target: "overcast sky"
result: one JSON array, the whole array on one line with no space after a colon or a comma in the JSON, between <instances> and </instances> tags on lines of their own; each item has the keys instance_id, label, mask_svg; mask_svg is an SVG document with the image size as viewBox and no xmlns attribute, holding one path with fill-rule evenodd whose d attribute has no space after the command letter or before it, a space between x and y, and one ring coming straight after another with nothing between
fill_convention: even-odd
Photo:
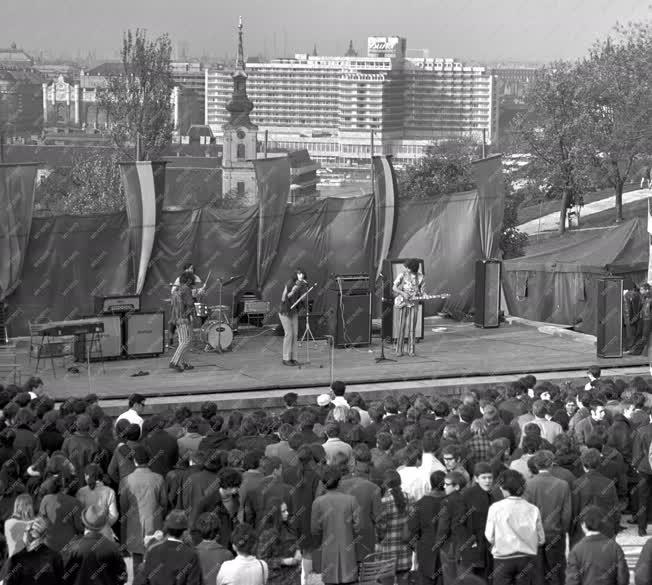
<instances>
[{"instance_id":1,"label":"overcast sky","mask_svg":"<svg viewBox=\"0 0 652 585\"><path fill-rule=\"evenodd\" d=\"M408 38L408 49L430 49L430 56L451 57L477 60L544 61L582 56L595 39L606 36L616 23L651 18L648 0L0 0L0 46L16 42L18 46L53 54L85 55L92 49L99 56L110 57L120 46L122 31L140 26L155 34L168 31L176 48L184 41L191 54L207 53L219 57L235 52L235 29L239 14L245 18L246 52L249 56L264 52L271 57L310 51L316 43L319 54L342 55L351 38L359 54L366 54L366 36L402 35Z\"/></svg>"}]
</instances>

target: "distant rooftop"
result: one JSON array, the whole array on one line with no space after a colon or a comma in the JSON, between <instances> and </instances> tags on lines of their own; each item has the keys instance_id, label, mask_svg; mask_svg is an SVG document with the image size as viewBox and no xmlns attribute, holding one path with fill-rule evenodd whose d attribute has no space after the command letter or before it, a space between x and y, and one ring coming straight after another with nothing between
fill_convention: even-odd
<instances>
[{"instance_id":1,"label":"distant rooftop","mask_svg":"<svg viewBox=\"0 0 652 585\"><path fill-rule=\"evenodd\" d=\"M104 76L108 77L113 76L124 74L124 67L122 62L117 61L115 62L106 62L99 65L83 72L85 75L94 76Z\"/></svg>"},{"instance_id":2,"label":"distant rooftop","mask_svg":"<svg viewBox=\"0 0 652 585\"><path fill-rule=\"evenodd\" d=\"M21 67L31 67L34 63L33 58L21 49L16 48L16 44L12 44L12 46L8 48L0 48L0 66Z\"/></svg>"}]
</instances>

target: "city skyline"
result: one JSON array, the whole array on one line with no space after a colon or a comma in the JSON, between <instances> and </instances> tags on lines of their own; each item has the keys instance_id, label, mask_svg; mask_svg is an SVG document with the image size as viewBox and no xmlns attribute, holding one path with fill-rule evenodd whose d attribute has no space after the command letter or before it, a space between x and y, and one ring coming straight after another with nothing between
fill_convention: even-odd
<instances>
[{"instance_id":1,"label":"city skyline","mask_svg":"<svg viewBox=\"0 0 652 585\"><path fill-rule=\"evenodd\" d=\"M92 0L68 0L65 12L58 4L32 0L3 7L3 18L0 22L0 45L8 46L13 42L27 51L43 51L47 57L63 56L82 58L92 51L98 60L117 58L122 34L128 28L145 28L152 36L169 32L178 59L182 48L186 48L188 56L199 57L206 54L216 58L233 57L235 49L235 29L239 15L244 17L246 32L246 53L250 56L261 54L271 58L312 51L315 44L320 55L342 55L352 39L359 54L365 54L367 35L399 35L408 38L408 50L428 49L431 57L454 57L463 60L540 62L576 58L585 54L593 42L610 34L616 24L648 19L652 13L646 0L623 0L617 3L606 0L545 0L527 3L517 0L464 0L448 3L425 0L410 0L401 4L368 0L357 0L353 11L345 0L311 0L308 6L298 0L283 0L281 8L256 0L246 0L231 4L196 0L183 4L186 18L179 19L176 8L182 5L170 0L141 0L137 3L117 0L109 5ZM39 14L38 22L32 21L35 13Z\"/></svg>"}]
</instances>

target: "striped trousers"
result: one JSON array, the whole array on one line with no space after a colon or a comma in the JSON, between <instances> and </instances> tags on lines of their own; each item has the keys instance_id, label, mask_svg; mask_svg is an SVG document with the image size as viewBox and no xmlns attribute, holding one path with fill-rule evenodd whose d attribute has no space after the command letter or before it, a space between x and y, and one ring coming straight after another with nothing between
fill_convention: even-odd
<instances>
[{"instance_id":1,"label":"striped trousers","mask_svg":"<svg viewBox=\"0 0 652 585\"><path fill-rule=\"evenodd\" d=\"M176 366L181 364L183 359L184 354L190 345L192 333L190 324L186 321L179 321L177 325L178 345L174 354L169 364Z\"/></svg>"},{"instance_id":2,"label":"striped trousers","mask_svg":"<svg viewBox=\"0 0 652 585\"><path fill-rule=\"evenodd\" d=\"M415 355L415 342L418 311L418 304L410 307L406 306L399 309L399 320L397 330L395 352L399 356L404 354L405 350L405 341L407 338L407 349L409 355Z\"/></svg>"}]
</instances>

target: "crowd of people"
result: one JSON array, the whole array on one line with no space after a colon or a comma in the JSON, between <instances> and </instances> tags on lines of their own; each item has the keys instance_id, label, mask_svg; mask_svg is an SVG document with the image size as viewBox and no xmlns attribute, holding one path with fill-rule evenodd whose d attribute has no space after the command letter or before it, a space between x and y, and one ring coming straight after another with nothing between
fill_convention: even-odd
<instances>
[{"instance_id":1,"label":"crowd of people","mask_svg":"<svg viewBox=\"0 0 652 585\"><path fill-rule=\"evenodd\" d=\"M436 585L475 584L512 585L628 585L630 576L621 547L614 541L630 513L640 536L645 536L650 515L652 422L647 382L640 377L628 381L603 379L598 368L590 368L587 383L559 386L527 376L504 386L464 392L457 398L391 395L370 404L338 381L312 405L299 405L296 393L285 394L283 410L219 413L215 402L204 402L197 414L184 405L168 415L145 415L145 397L132 394L126 411L116 419L105 415L95 396L67 400L57 409L36 378L23 387L0 387L0 511L4 525L4 559L1 577L6 585L118 585L127 581L126 557L131 557L135 585L297 585L307 583L318 572L326 585L356 584L362 570L379 570L386 583ZM652 585L652 538L644 546L635 571L635 585Z\"/></svg>"}]
</instances>

